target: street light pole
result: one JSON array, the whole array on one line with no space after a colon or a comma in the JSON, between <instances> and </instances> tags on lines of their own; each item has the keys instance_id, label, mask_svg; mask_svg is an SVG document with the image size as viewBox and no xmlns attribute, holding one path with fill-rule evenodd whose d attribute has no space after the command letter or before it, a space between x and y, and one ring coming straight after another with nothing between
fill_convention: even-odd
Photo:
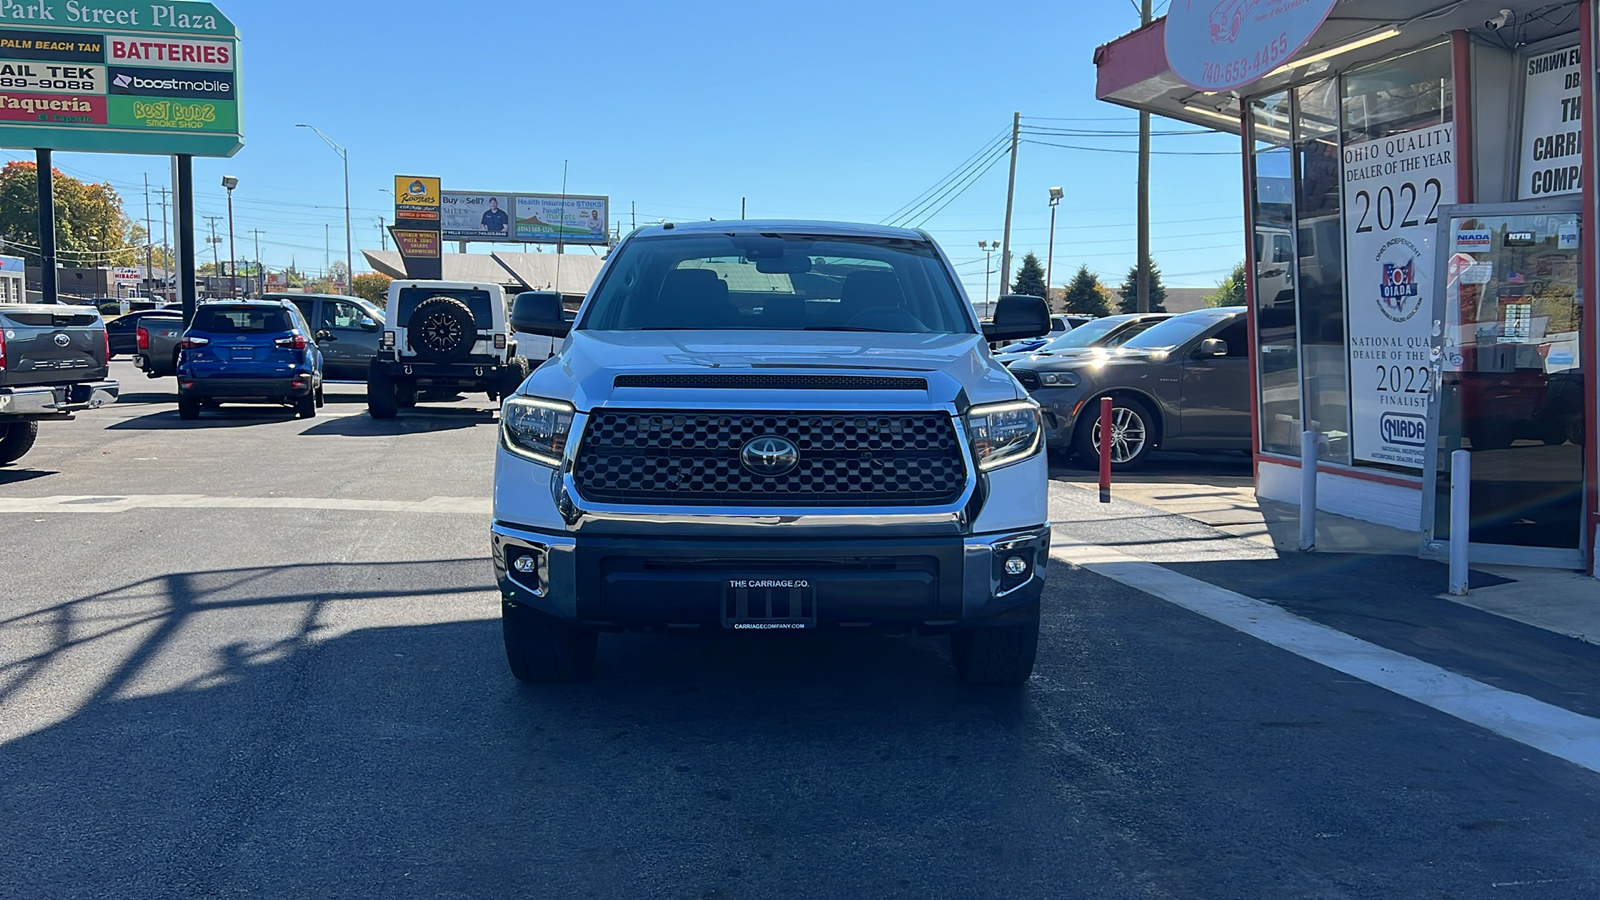
<instances>
[{"instance_id":1,"label":"street light pole","mask_svg":"<svg viewBox=\"0 0 1600 900\"><path fill-rule=\"evenodd\" d=\"M984 309L984 316L989 316L990 296L990 277L993 271L992 266L992 253L1001 248L1001 243L997 241L980 241L978 243L979 248L985 252L986 258Z\"/></svg>"},{"instance_id":2,"label":"street light pole","mask_svg":"<svg viewBox=\"0 0 1600 900\"><path fill-rule=\"evenodd\" d=\"M348 156L346 148L338 144L312 125L300 123L295 126L310 129L328 144L343 159L347 253L347 265L345 291L350 291L353 280L353 239L351 221Z\"/></svg>"},{"instance_id":3,"label":"street light pole","mask_svg":"<svg viewBox=\"0 0 1600 900\"><path fill-rule=\"evenodd\" d=\"M230 294L232 299L238 299L237 278L237 258L234 241L234 224L232 202L232 194L239 181L237 177L224 175L221 182L227 191L228 201L228 223L230 254Z\"/></svg>"},{"instance_id":4,"label":"street light pole","mask_svg":"<svg viewBox=\"0 0 1600 900\"><path fill-rule=\"evenodd\" d=\"M1046 300L1048 305L1052 281L1053 271L1053 244L1057 207L1064 194L1062 187L1057 186L1049 188L1049 206L1051 214L1050 232L1048 246L1047 257Z\"/></svg>"}]
</instances>

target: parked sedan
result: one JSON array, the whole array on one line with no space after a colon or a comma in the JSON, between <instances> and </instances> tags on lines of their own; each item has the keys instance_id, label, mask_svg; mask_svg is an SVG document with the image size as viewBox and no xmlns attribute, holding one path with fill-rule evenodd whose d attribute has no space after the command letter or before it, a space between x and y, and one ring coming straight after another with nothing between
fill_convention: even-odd
<instances>
[{"instance_id":1,"label":"parked sedan","mask_svg":"<svg viewBox=\"0 0 1600 900\"><path fill-rule=\"evenodd\" d=\"M180 418L197 419L202 405L215 405L225 402L270 403L292 406L298 416L311 419L322 404L323 355L310 337L310 328L293 303L288 301L227 301L200 305L180 345L177 369Z\"/></svg>"},{"instance_id":2,"label":"parked sedan","mask_svg":"<svg viewBox=\"0 0 1600 900\"><path fill-rule=\"evenodd\" d=\"M1082 356L1036 356L1012 364L1010 370L1042 406L1048 446L1099 464L1100 398L1112 396L1112 467L1131 468L1144 462L1152 450L1250 450L1252 444L1246 311L1242 308L1203 309L1173 316L1146 329L1111 353Z\"/></svg>"},{"instance_id":3,"label":"parked sedan","mask_svg":"<svg viewBox=\"0 0 1600 900\"><path fill-rule=\"evenodd\" d=\"M1110 316L1091 320L1051 339L1034 351L1013 352L1008 347L994 357L1006 366L1036 354L1052 357L1081 356L1117 348L1156 323L1172 316L1167 313L1141 313Z\"/></svg>"},{"instance_id":4,"label":"parked sedan","mask_svg":"<svg viewBox=\"0 0 1600 900\"><path fill-rule=\"evenodd\" d=\"M129 313L107 321L106 326L112 356L121 355L133 355L137 350L137 328L148 319L165 319L181 323L181 314L171 310L143 310Z\"/></svg>"}]
</instances>

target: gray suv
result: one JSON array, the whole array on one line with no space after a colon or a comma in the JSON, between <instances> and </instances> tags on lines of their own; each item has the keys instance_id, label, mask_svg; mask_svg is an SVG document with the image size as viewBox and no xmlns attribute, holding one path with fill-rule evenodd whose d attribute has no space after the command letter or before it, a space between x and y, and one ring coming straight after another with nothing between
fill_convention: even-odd
<instances>
[{"instance_id":1,"label":"gray suv","mask_svg":"<svg viewBox=\"0 0 1600 900\"><path fill-rule=\"evenodd\" d=\"M289 300L295 303L313 330L313 338L324 355L324 379L331 381L365 382L369 365L378 353L380 336L385 321L383 311L367 301L356 297L327 294L267 294L265 300Z\"/></svg>"},{"instance_id":2,"label":"gray suv","mask_svg":"<svg viewBox=\"0 0 1600 900\"><path fill-rule=\"evenodd\" d=\"M1105 355L1049 357L1036 355L1013 363L1010 371L1042 406L1047 445L1097 465L1100 430L1099 400L1107 395L1113 398L1111 455L1114 469L1132 468L1144 462L1152 450L1251 450L1250 388L1246 310L1240 307L1197 310L1162 320Z\"/></svg>"}]
</instances>

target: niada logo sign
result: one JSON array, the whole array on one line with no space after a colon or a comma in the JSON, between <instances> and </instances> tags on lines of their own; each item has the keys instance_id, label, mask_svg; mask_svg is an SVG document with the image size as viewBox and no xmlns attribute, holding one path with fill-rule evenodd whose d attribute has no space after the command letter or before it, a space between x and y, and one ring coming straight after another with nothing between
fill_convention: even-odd
<instances>
[{"instance_id":1,"label":"niada logo sign","mask_svg":"<svg viewBox=\"0 0 1600 900\"><path fill-rule=\"evenodd\" d=\"M1492 233L1486 230L1463 230L1457 232L1455 236L1455 249L1465 251L1488 251L1492 244Z\"/></svg>"},{"instance_id":2,"label":"niada logo sign","mask_svg":"<svg viewBox=\"0 0 1600 900\"><path fill-rule=\"evenodd\" d=\"M1381 416L1380 423L1381 436L1385 443L1401 446L1414 447L1422 447L1426 446L1427 420L1420 416L1395 413L1386 413Z\"/></svg>"},{"instance_id":3,"label":"niada logo sign","mask_svg":"<svg viewBox=\"0 0 1600 900\"><path fill-rule=\"evenodd\" d=\"M1406 322L1416 315L1422 304L1417 261L1423 254L1415 245L1405 238L1394 238L1383 245L1376 258L1381 274L1377 300L1379 309L1391 322Z\"/></svg>"}]
</instances>

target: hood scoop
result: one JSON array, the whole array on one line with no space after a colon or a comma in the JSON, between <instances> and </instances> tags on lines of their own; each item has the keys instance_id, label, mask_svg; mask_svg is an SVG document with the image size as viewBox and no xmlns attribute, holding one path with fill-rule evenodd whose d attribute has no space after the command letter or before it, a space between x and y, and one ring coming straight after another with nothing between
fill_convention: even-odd
<instances>
[{"instance_id":1,"label":"hood scoop","mask_svg":"<svg viewBox=\"0 0 1600 900\"><path fill-rule=\"evenodd\" d=\"M613 388L653 388L785 390L890 390L928 391L927 379L918 377L747 373L707 373L619 374L614 379Z\"/></svg>"}]
</instances>

